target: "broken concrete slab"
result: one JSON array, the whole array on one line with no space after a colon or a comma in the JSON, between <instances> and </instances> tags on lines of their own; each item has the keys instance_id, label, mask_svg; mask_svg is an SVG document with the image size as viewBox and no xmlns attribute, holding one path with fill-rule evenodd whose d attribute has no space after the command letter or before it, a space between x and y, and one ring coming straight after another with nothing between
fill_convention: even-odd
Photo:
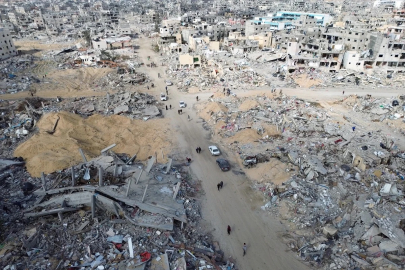
<instances>
[{"instance_id":1,"label":"broken concrete slab","mask_svg":"<svg viewBox=\"0 0 405 270\"><path fill-rule=\"evenodd\" d=\"M384 252L389 252L398 251L400 248L399 244L396 243L396 242L389 240L387 241L382 241L379 245L379 249Z\"/></svg>"},{"instance_id":2,"label":"broken concrete slab","mask_svg":"<svg viewBox=\"0 0 405 270\"><path fill-rule=\"evenodd\" d=\"M165 253L166 254L157 255L159 256L153 259L152 258L151 265L151 270L170 270L170 268L167 254Z\"/></svg>"},{"instance_id":3,"label":"broken concrete slab","mask_svg":"<svg viewBox=\"0 0 405 270\"><path fill-rule=\"evenodd\" d=\"M124 113L129 111L129 107L126 105L123 105L119 106L115 108L114 109L114 114L119 114Z\"/></svg>"},{"instance_id":4,"label":"broken concrete slab","mask_svg":"<svg viewBox=\"0 0 405 270\"><path fill-rule=\"evenodd\" d=\"M334 236L337 232L337 230L334 226L329 224L330 225L328 225L324 227L323 228L323 233L326 235Z\"/></svg>"}]
</instances>

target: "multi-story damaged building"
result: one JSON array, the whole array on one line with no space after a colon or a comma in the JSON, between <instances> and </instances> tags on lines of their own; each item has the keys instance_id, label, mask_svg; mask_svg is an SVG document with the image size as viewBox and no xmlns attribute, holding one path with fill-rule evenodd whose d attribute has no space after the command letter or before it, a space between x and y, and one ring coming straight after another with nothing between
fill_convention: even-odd
<instances>
[{"instance_id":1,"label":"multi-story damaged building","mask_svg":"<svg viewBox=\"0 0 405 270\"><path fill-rule=\"evenodd\" d=\"M17 55L17 51L15 47L10 33L7 29L3 28L0 28L0 60L3 60L11 57Z\"/></svg>"}]
</instances>

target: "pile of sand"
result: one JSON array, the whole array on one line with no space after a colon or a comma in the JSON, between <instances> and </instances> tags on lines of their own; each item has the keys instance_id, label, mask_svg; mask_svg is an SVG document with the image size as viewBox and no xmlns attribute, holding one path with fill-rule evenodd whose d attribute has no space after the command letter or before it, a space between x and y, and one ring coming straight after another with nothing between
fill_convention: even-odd
<instances>
[{"instance_id":1,"label":"pile of sand","mask_svg":"<svg viewBox=\"0 0 405 270\"><path fill-rule=\"evenodd\" d=\"M214 114L221 112L224 113L228 112L228 108L222 104L221 103L213 102L210 102L202 104L199 105L201 109L200 114L199 112L200 117L207 121L211 119L211 115Z\"/></svg>"},{"instance_id":2,"label":"pile of sand","mask_svg":"<svg viewBox=\"0 0 405 270\"><path fill-rule=\"evenodd\" d=\"M65 97L70 95L66 95L66 93L70 93L73 95L77 95L79 91L80 93L88 91L92 92L96 90L99 91L102 89L102 85L100 85L100 81L102 81L102 78L115 70L111 68L98 68L86 67L78 69L55 70L48 72L48 67L41 67L39 64L32 72L39 75L46 74L46 81L50 81L47 83L33 84L32 87L37 89L38 96L43 92L49 91L65 93Z\"/></svg>"},{"instance_id":3,"label":"pile of sand","mask_svg":"<svg viewBox=\"0 0 405 270\"><path fill-rule=\"evenodd\" d=\"M294 79L295 81L300 87L305 88L309 88L313 86L319 85L323 81L309 78L306 74L302 74L300 75L299 75Z\"/></svg>"},{"instance_id":4,"label":"pile of sand","mask_svg":"<svg viewBox=\"0 0 405 270\"><path fill-rule=\"evenodd\" d=\"M288 168L288 164L282 162L277 159L272 158L269 162L257 164L255 167L248 169L244 170L247 176L251 179L262 183L262 182L266 183L267 182L272 182L277 185L281 184L290 178L291 174L285 170Z\"/></svg>"},{"instance_id":5,"label":"pile of sand","mask_svg":"<svg viewBox=\"0 0 405 270\"><path fill-rule=\"evenodd\" d=\"M239 109L241 111L248 111L257 107L261 105L255 100L252 100L248 99L246 100L240 104Z\"/></svg>"},{"instance_id":6,"label":"pile of sand","mask_svg":"<svg viewBox=\"0 0 405 270\"><path fill-rule=\"evenodd\" d=\"M266 136L276 136L281 135L281 131L279 130L277 130L277 126L275 125L271 125L266 123L262 123L261 126L263 127L264 131L263 137Z\"/></svg>"},{"instance_id":7,"label":"pile of sand","mask_svg":"<svg viewBox=\"0 0 405 270\"><path fill-rule=\"evenodd\" d=\"M262 137L258 134L257 135L257 131L253 129L243 129L235 134L235 135L227 139L228 143L232 143L236 141L239 143L243 144L250 143L256 141Z\"/></svg>"},{"instance_id":8,"label":"pile of sand","mask_svg":"<svg viewBox=\"0 0 405 270\"><path fill-rule=\"evenodd\" d=\"M172 146L170 125L167 119L153 119L146 122L139 120L132 120L123 116L115 115L107 117L99 115L94 115L86 119L84 119L77 115L66 112L45 114L37 124L39 132L18 147L14 152L14 156L19 157L23 157L27 163L27 169L32 176L36 177L40 176L41 172L48 173L67 168L82 161L78 148L82 148L88 160L95 157L99 156L102 149L112 144L117 144L113 151L117 153L125 153L131 156L137 154L137 160L144 160L157 152L161 158L161 150L165 156L171 151ZM52 136L45 131L53 130L52 128L59 115L60 119L55 132Z\"/></svg>"}]
</instances>

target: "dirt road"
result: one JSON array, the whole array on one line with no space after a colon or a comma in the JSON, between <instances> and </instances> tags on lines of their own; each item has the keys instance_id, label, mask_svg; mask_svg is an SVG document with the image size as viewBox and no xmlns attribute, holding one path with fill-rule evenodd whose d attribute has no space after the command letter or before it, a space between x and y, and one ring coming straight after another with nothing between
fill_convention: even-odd
<instances>
[{"instance_id":1,"label":"dirt road","mask_svg":"<svg viewBox=\"0 0 405 270\"><path fill-rule=\"evenodd\" d=\"M164 111L165 117L170 118L174 130L178 135L179 147L191 156L193 161L191 165L192 172L202 181L202 185L206 194L203 204L202 216L204 220L213 230L213 236L219 242L227 257L232 256L236 261L239 268L245 270L253 269L260 270L271 269L275 270L282 269L310 269L299 261L294 253L286 251L286 246L280 242L278 235L283 232L283 228L279 221L267 217L266 213L257 208L258 204L254 196L250 193L248 179L242 175L237 175L231 171L227 172L222 172L215 162L215 157L211 156L208 150L209 143L209 133L203 129L201 123L192 108L196 95L191 95L179 93L174 86L168 86L169 100L165 102L174 106L172 110ZM148 73L150 77L154 79L156 87L152 90L156 96L165 91L164 78L158 78L158 73L165 74L161 65L156 68L145 68L144 72ZM140 41L140 50L138 54L143 57L143 62L148 63L147 56L151 56L151 60L159 64L158 55L152 52L149 39L143 37ZM188 103L182 115L178 115L179 103L180 99ZM218 192L216 184L221 181L225 182L222 190ZM222 153L222 157L229 158L232 162L233 154ZM246 256L242 256L244 242L248 246ZM228 236L226 230L228 224L232 227L232 234ZM195 152L197 145L204 149L200 155ZM189 122L188 115L192 118Z\"/></svg>"}]
</instances>

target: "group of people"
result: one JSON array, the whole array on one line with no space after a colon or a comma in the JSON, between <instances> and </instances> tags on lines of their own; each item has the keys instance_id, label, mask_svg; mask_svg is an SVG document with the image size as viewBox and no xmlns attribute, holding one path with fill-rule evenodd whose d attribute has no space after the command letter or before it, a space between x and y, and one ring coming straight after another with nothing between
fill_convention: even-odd
<instances>
[{"instance_id":1,"label":"group of people","mask_svg":"<svg viewBox=\"0 0 405 270\"><path fill-rule=\"evenodd\" d=\"M197 153L201 153L201 147L197 147L196 150Z\"/></svg>"}]
</instances>

